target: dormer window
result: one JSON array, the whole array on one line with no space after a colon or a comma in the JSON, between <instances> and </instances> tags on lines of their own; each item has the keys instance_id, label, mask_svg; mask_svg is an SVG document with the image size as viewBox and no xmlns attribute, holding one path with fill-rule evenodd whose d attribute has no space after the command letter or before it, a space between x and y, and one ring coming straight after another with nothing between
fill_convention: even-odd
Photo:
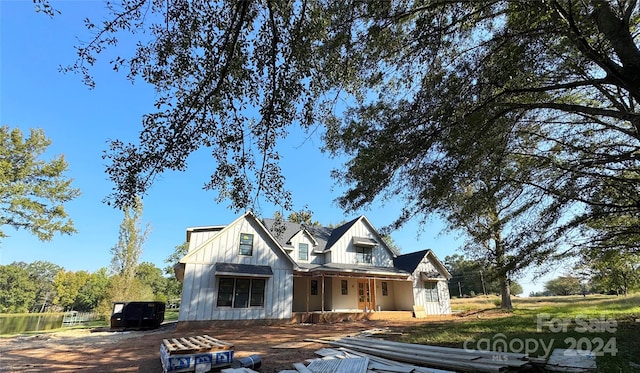
<instances>
[{"instance_id":1,"label":"dormer window","mask_svg":"<svg viewBox=\"0 0 640 373\"><path fill-rule=\"evenodd\" d=\"M355 248L356 254L356 262L359 263L368 264L372 264L372 248L368 247L357 247Z\"/></svg>"},{"instance_id":2,"label":"dormer window","mask_svg":"<svg viewBox=\"0 0 640 373\"><path fill-rule=\"evenodd\" d=\"M299 243L299 256L298 254L299 260L307 261L308 259L308 255L309 247L307 243Z\"/></svg>"},{"instance_id":3,"label":"dormer window","mask_svg":"<svg viewBox=\"0 0 640 373\"><path fill-rule=\"evenodd\" d=\"M250 256L252 256L253 246L253 238L254 238L253 234L241 233L240 238L239 255Z\"/></svg>"}]
</instances>

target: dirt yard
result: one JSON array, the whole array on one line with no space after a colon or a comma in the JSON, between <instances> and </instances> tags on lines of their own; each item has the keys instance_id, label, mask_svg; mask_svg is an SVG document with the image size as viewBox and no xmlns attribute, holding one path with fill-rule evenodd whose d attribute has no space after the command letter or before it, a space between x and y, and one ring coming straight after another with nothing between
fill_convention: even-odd
<instances>
[{"instance_id":1,"label":"dirt yard","mask_svg":"<svg viewBox=\"0 0 640 373\"><path fill-rule=\"evenodd\" d=\"M0 372L76 372L80 371L103 372L162 372L159 350L163 339L207 334L213 337L235 345L235 359L259 354L262 362L261 372L268 373L294 368L291 364L315 357L314 351L326 345L304 342L305 338L339 337L377 328L388 328L398 333L408 326L443 319L439 318L429 319L398 318L393 320L353 321L330 324L304 324L223 328L209 328L180 332L176 331L176 324L166 324L155 330L121 332L77 330L0 339ZM284 343L295 344L296 348L277 348Z\"/></svg>"}]
</instances>

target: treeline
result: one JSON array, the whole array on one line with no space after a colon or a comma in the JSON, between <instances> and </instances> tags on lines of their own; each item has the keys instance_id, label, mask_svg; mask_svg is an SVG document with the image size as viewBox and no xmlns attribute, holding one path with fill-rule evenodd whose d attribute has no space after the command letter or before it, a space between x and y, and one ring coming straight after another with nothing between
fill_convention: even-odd
<instances>
[{"instance_id":1,"label":"treeline","mask_svg":"<svg viewBox=\"0 0 640 373\"><path fill-rule=\"evenodd\" d=\"M562 296L584 294L592 294L626 295L631 292L640 291L640 268L636 268L628 272L619 274L619 276L603 277L599 276L585 281L579 277L568 275L555 278L546 282L542 292L532 292L529 296Z\"/></svg>"},{"instance_id":2,"label":"treeline","mask_svg":"<svg viewBox=\"0 0 640 373\"><path fill-rule=\"evenodd\" d=\"M110 290L118 288L122 278L119 274L110 273L106 267L91 273L86 271L68 271L56 264L45 261L36 261L32 263L16 262L6 265L0 265L0 313L42 312L75 310L80 311L97 311L107 316L110 312L112 301L125 300L120 298ZM174 278L172 266L161 269L152 263L144 262L137 266L134 280L130 285L130 291L139 300L149 300L169 302L179 300L181 295L181 284Z\"/></svg>"},{"instance_id":3,"label":"treeline","mask_svg":"<svg viewBox=\"0 0 640 373\"><path fill-rule=\"evenodd\" d=\"M528 296L560 296L582 294L601 294L624 295L636 291L640 291L640 253L630 253L622 251L610 250L596 255L583 255L572 268L572 272L554 278L546 282L544 286L544 291L538 292L531 292ZM457 297L473 296L485 294L500 294L500 284L496 275L495 267L486 261L466 259L463 255L455 254L445 257L444 264L452 275L449 285L450 297ZM523 287L514 280L510 280L511 294L522 294Z\"/></svg>"},{"instance_id":4,"label":"treeline","mask_svg":"<svg viewBox=\"0 0 640 373\"><path fill-rule=\"evenodd\" d=\"M473 297L478 295L493 294L501 294L501 289L500 278L496 272L495 267L483 261L466 259L463 255L455 254L454 255L446 256L443 263L452 276L449 282L449 291L451 297ZM510 286L511 294L517 295L523 292L522 286L514 280L510 280Z\"/></svg>"}]
</instances>

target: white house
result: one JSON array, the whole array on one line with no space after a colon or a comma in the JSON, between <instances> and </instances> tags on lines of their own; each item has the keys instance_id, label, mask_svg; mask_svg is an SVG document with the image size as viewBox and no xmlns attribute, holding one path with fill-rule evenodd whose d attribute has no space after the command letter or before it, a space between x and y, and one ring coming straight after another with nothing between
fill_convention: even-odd
<instances>
[{"instance_id":1,"label":"white house","mask_svg":"<svg viewBox=\"0 0 640 373\"><path fill-rule=\"evenodd\" d=\"M176 271L177 277L183 281L183 290L179 317L180 321L230 320L239 321L290 321L297 313L360 313L368 311L411 311L414 305L422 305L428 314L450 314L447 280L452 277L432 251L428 250L402 255L389 248L380 235L364 215L336 228L308 226L269 219L261 220L249 211L229 225L187 228L188 254L181 259Z\"/></svg>"}]
</instances>

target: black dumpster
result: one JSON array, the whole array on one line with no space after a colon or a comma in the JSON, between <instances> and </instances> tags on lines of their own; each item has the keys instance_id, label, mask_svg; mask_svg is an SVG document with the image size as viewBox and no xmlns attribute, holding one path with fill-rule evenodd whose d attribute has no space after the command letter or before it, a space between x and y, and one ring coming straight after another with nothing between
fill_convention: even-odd
<instances>
[{"instance_id":1,"label":"black dumpster","mask_svg":"<svg viewBox=\"0 0 640 373\"><path fill-rule=\"evenodd\" d=\"M114 302L112 315L110 319L111 328L140 329L150 329L157 328L164 320L165 306L165 302Z\"/></svg>"}]
</instances>

